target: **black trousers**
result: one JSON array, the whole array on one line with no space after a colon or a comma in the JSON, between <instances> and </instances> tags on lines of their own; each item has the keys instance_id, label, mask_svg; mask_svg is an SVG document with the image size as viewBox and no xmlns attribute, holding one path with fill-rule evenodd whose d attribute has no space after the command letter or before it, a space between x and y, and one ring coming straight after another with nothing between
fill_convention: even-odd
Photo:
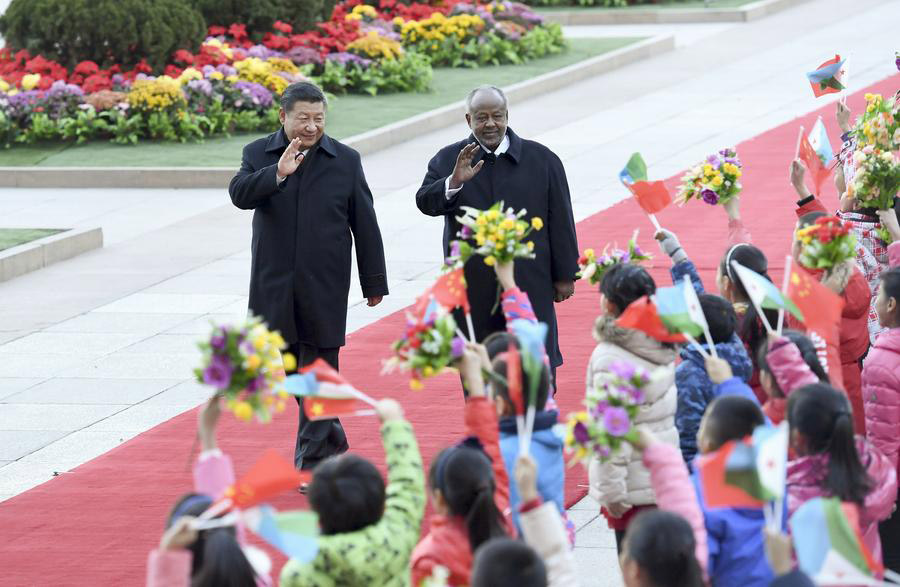
<instances>
[{"instance_id":1,"label":"black trousers","mask_svg":"<svg viewBox=\"0 0 900 587\"><path fill-rule=\"evenodd\" d=\"M302 398L296 398L300 408L298 428L295 447L294 461L296 469L307 470L312 469L320 462L332 456L347 452L349 446L345 432L339 420L333 419L314 421L307 419L303 410ZM337 370L339 366L339 348L332 348L322 349L303 343L295 343L290 345L288 350L296 357L298 367L307 366L320 357Z\"/></svg>"},{"instance_id":2,"label":"black trousers","mask_svg":"<svg viewBox=\"0 0 900 587\"><path fill-rule=\"evenodd\" d=\"M879 532L881 541L883 562L885 567L895 572L900 572L900 510L900 498L898 498L892 516L879 524Z\"/></svg>"}]
</instances>

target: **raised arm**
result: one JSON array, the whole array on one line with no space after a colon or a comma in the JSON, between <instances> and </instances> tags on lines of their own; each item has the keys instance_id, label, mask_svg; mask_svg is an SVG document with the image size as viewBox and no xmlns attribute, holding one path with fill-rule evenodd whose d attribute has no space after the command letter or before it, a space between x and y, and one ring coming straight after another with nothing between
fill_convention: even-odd
<instances>
[{"instance_id":1,"label":"raised arm","mask_svg":"<svg viewBox=\"0 0 900 587\"><path fill-rule=\"evenodd\" d=\"M481 169L483 165L483 160L478 162L473 166L472 161L482 148L476 143L467 144L458 154L453 170L448 174L440 163L440 153L434 156L429 163L427 172L422 184L416 195L417 207L425 214L432 216L441 216L457 211L461 191L464 187L465 183L472 179Z\"/></svg>"},{"instance_id":2,"label":"raised arm","mask_svg":"<svg viewBox=\"0 0 900 587\"><path fill-rule=\"evenodd\" d=\"M252 157L250 150L253 144L245 146L242 153L242 160L240 169L232 179L229 186L229 194L234 205L241 209L254 209L268 202L269 198L282 190L287 183L286 177L294 172L303 162L304 156L300 151L300 139L294 139L289 144L281 156L277 164L262 167L257 169L251 162Z\"/></svg>"}]
</instances>

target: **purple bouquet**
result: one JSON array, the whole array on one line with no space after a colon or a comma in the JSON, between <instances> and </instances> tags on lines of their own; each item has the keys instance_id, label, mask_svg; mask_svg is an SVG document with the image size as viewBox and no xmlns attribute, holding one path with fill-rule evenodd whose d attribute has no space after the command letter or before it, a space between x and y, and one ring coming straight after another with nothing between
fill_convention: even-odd
<instances>
[{"instance_id":1,"label":"purple bouquet","mask_svg":"<svg viewBox=\"0 0 900 587\"><path fill-rule=\"evenodd\" d=\"M581 462L586 465L595 456L602 461L610 459L625 442L634 442L638 435L633 424L640 407L645 402L645 388L653 381L650 373L628 362L621 361L610 364L601 375L601 382L593 389L588 390L584 402L586 409L571 415L568 421L565 443L567 451L574 454L570 464Z\"/></svg>"},{"instance_id":2,"label":"purple bouquet","mask_svg":"<svg viewBox=\"0 0 900 587\"><path fill-rule=\"evenodd\" d=\"M287 394L282 388L285 372L296 370L296 359L286 353L282 355L281 350L287 347L285 342L277 331L269 331L262 321L251 317L242 326L214 325L209 338L197 344L203 355L201 365L195 369L196 380L212 387L226 399L226 405L239 420L248 421L255 416L259 422L270 422L272 411L284 411Z\"/></svg>"}]
</instances>

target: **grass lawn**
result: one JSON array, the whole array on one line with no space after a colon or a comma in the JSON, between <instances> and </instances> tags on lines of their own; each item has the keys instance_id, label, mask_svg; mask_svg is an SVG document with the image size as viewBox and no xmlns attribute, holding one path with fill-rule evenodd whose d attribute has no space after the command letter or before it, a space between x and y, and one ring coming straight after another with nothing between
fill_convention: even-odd
<instances>
[{"instance_id":1,"label":"grass lawn","mask_svg":"<svg viewBox=\"0 0 900 587\"><path fill-rule=\"evenodd\" d=\"M663 0L659 3L632 4L625 7L612 7L571 5L573 6L561 5L532 7L538 12L583 11L647 10L688 9L703 9L707 7L704 0ZM737 8L759 0L713 0L708 4L708 8Z\"/></svg>"},{"instance_id":2,"label":"grass lawn","mask_svg":"<svg viewBox=\"0 0 900 587\"><path fill-rule=\"evenodd\" d=\"M62 232L62 229L43 229L21 228L0 228L0 251Z\"/></svg>"},{"instance_id":3,"label":"grass lawn","mask_svg":"<svg viewBox=\"0 0 900 587\"><path fill-rule=\"evenodd\" d=\"M355 95L341 96L331 101L326 132L339 139L377 128L462 99L471 87L487 83L504 86L526 80L641 40L637 38L599 38L595 39L570 39L568 52L523 64L470 69L458 68L443 68L435 70L431 92L392 94L373 97ZM53 145L15 146L8 150L0 150L0 166L126 166L130 167L183 166L238 167L242 148L253 138L267 133L237 135L208 139L202 143L143 142L135 146L122 146L107 142L94 142L83 145Z\"/></svg>"}]
</instances>

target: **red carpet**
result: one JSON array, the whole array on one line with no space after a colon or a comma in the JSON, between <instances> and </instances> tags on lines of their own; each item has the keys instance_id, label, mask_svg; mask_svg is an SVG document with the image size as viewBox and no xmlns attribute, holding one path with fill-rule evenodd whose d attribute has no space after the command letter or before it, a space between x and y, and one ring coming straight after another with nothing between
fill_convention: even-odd
<instances>
[{"instance_id":1,"label":"red carpet","mask_svg":"<svg viewBox=\"0 0 900 587\"><path fill-rule=\"evenodd\" d=\"M191 476L186 467L197 416L193 410L160 425L69 473L0 504L0 524L3 540L0 557L4 585L139 585L144 581L146 553L158 543L169 508L177 497L191 488ZM451 374L430 382L423 392L410 392L404 375L379 377L380 358L388 355L388 345L404 325L403 313L396 313L351 335L341 358L342 372L374 397L391 396L400 398L413 424L426 460L461 434L462 410L458 380ZM793 211L794 194L788 182L788 168L800 123L809 130L818 114L822 114L834 141L839 135L833 116L834 107L830 105L738 145L739 154L745 165L743 215L756 243L768 253L774 278L782 269L795 219ZM559 371L559 400L563 414L576 410L583 396L585 365L594 345L590 332L598 309L598 297L594 289L580 282L577 296L558 307L561 345L567 363ZM663 226L676 231L710 289L714 289L714 270L725 247L727 230L724 212L697 202L683 208L670 208L658 216ZM292 410L268 426L244 425L224 416L220 434L222 448L234 458L239 474L267 447L283 447L285 456L291 456L297 415ZM601 248L607 242L625 243L636 226L642 230L641 245L657 252L650 241L651 224L630 199L587 219L578 225L580 245ZM346 421L352 449L380 464L383 458L373 419L359 418ZM580 466L567 471L566 502L571 505L585 494L586 475ZM891 95L900 84L900 76L893 76L865 90ZM661 285L668 283L668 260L657 257L652 273ZM302 498L286 494L273 504L280 508L298 507ZM862 91L851 96L850 107L858 113L863 105ZM832 206L836 201L834 187L829 184L825 197ZM274 559L276 575L283 559Z\"/></svg>"}]
</instances>

